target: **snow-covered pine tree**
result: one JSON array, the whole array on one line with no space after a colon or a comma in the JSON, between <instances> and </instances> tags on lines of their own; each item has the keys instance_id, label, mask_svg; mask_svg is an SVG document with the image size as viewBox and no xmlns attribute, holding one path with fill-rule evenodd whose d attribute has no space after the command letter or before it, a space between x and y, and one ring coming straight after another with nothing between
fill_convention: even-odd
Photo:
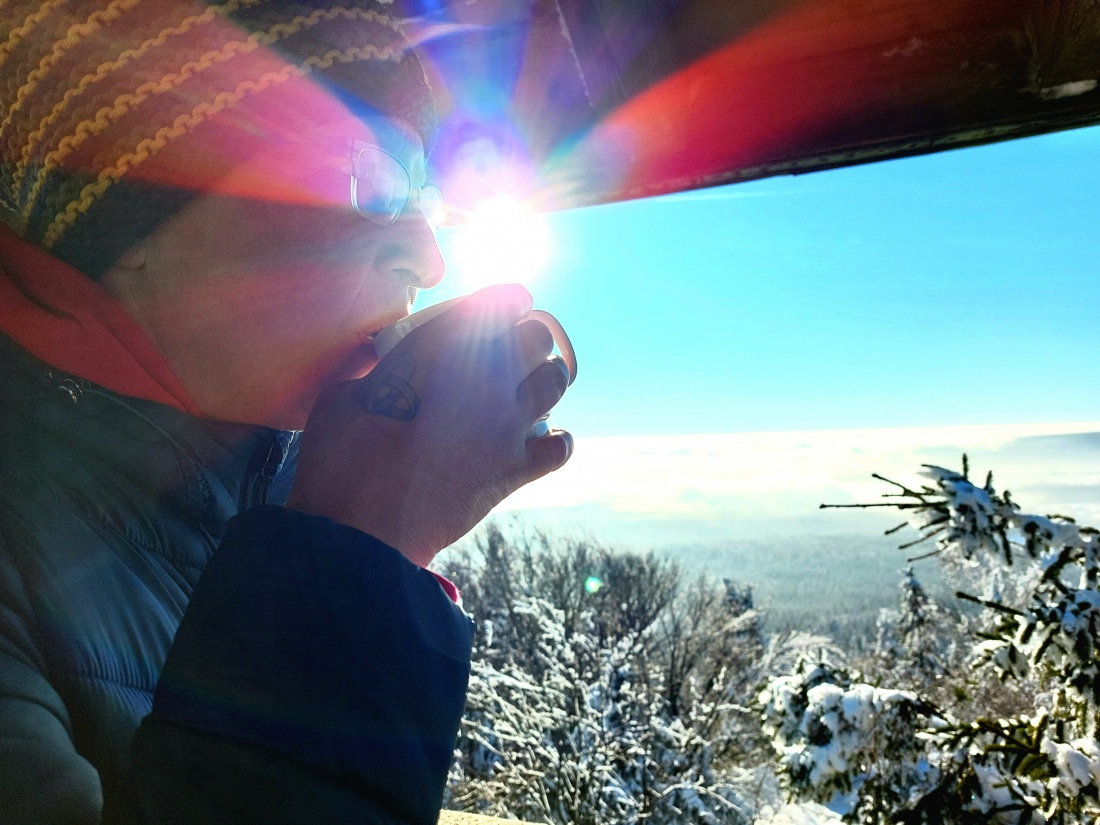
<instances>
[{"instance_id":1,"label":"snow-covered pine tree","mask_svg":"<svg viewBox=\"0 0 1100 825\"><path fill-rule=\"evenodd\" d=\"M776 749L784 782L796 799L822 803L852 822L881 823L907 805L913 794L929 790L936 775L927 761L926 746L916 737L935 717L935 710L912 692L879 688L859 681L859 675L823 660L802 659L791 675L773 678L758 699L763 707L763 727Z\"/></svg>"},{"instance_id":2,"label":"snow-covered pine tree","mask_svg":"<svg viewBox=\"0 0 1100 825\"><path fill-rule=\"evenodd\" d=\"M917 578L912 563L905 568L900 585L900 602L898 610L884 610L879 619L873 655L874 671L888 676L892 684L930 695L941 686L950 673L952 655L957 635L961 632L959 619L940 607L927 593Z\"/></svg>"},{"instance_id":3,"label":"snow-covered pine tree","mask_svg":"<svg viewBox=\"0 0 1100 825\"><path fill-rule=\"evenodd\" d=\"M795 797L828 801L844 810L849 821L924 823L1095 823L1100 821L1100 608L1100 533L1063 516L1024 515L1009 494L995 490L991 473L981 487L970 482L965 456L961 473L929 466L923 474L928 482L915 489L894 482L889 505L907 513L924 540L936 540L934 554L952 572L971 572L985 586L982 596L961 592L958 596L984 608L983 629L972 639L972 665L989 670L1004 682L1033 678L1044 688L1029 712L1007 717L984 716L964 722L915 694L901 695L859 681L853 673L823 681L804 665L792 675L772 680L761 696L766 729L773 737L787 786ZM875 799L886 775L871 756L893 750L920 770L891 777L885 808ZM847 787L859 798L851 801L842 795Z\"/></svg>"}]
</instances>

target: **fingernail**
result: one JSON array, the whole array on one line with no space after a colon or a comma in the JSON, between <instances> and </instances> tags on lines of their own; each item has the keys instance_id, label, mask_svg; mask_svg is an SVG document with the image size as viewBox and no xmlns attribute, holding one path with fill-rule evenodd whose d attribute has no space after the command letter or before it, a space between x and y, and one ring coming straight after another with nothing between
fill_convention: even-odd
<instances>
[{"instance_id":1,"label":"fingernail","mask_svg":"<svg viewBox=\"0 0 1100 825\"><path fill-rule=\"evenodd\" d=\"M572 435L567 431L562 431L562 435L567 445L566 460L573 454L574 448L574 441Z\"/></svg>"},{"instance_id":2,"label":"fingernail","mask_svg":"<svg viewBox=\"0 0 1100 825\"><path fill-rule=\"evenodd\" d=\"M549 359L556 363L562 373L564 381L561 387L563 394L569 385L570 379L570 373L569 368L564 359L558 356L555 356Z\"/></svg>"}]
</instances>

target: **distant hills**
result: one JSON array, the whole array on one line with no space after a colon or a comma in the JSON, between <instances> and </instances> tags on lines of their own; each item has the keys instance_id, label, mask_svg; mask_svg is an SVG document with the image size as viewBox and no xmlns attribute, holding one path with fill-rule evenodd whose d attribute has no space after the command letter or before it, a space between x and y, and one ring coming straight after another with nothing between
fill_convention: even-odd
<instances>
[{"instance_id":1,"label":"distant hills","mask_svg":"<svg viewBox=\"0 0 1100 825\"><path fill-rule=\"evenodd\" d=\"M899 597L898 584L909 557L934 550L932 543L902 551L897 536L856 533L820 535L794 535L768 539L728 541L702 545L676 545L659 548L659 552L679 561L687 571L703 571L753 586L757 606L764 612L769 630L794 628L821 631L838 638L872 633L881 608L897 608ZM932 595L950 604L954 599L934 558L916 563L917 577Z\"/></svg>"},{"instance_id":2,"label":"distant hills","mask_svg":"<svg viewBox=\"0 0 1100 825\"><path fill-rule=\"evenodd\" d=\"M979 426L973 425L862 430L637 437L577 438L576 454L565 468L521 490L498 509L497 516L511 514L560 534L583 534L614 547L667 554L687 567L753 585L770 627L839 628L856 634L872 627L880 609L897 605L899 576L907 558L934 549L931 544L899 552L897 545L917 537L910 529L888 537L883 532L903 520L898 513L879 509L818 509L821 503L847 504L880 501L892 488L870 476L876 472L908 485L919 485L922 463L961 469L961 454L968 453L974 482L981 484L991 469L998 489L1009 489L1026 512L1072 515L1081 523L1100 527L1100 422ZM918 564L918 576L931 592L955 602L933 559Z\"/></svg>"}]
</instances>

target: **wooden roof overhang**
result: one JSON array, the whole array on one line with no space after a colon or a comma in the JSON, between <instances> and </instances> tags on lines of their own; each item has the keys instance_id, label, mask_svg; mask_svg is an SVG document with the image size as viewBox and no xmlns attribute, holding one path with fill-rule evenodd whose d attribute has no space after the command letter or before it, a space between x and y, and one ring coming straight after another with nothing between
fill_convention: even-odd
<instances>
[{"instance_id":1,"label":"wooden roof overhang","mask_svg":"<svg viewBox=\"0 0 1100 825\"><path fill-rule=\"evenodd\" d=\"M555 209L661 194L782 174L800 173L1038 134L1100 122L1100 2L1096 0L399 0L405 13L417 17L416 32L444 103L443 129L437 157L445 178L488 153L524 165L525 184L541 207Z\"/></svg>"}]
</instances>

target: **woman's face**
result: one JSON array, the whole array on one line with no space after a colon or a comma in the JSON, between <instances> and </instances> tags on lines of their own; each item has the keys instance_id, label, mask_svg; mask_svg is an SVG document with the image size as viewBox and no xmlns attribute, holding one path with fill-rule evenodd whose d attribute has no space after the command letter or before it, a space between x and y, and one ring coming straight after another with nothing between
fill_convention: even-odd
<instances>
[{"instance_id":1,"label":"woman's face","mask_svg":"<svg viewBox=\"0 0 1100 825\"><path fill-rule=\"evenodd\" d=\"M200 196L143 242L142 272L120 278L113 272L105 281L165 356L205 417L294 429L302 428L318 393L331 383L363 376L377 363L371 341L375 332L408 314L417 289L434 287L443 277L443 265L432 229L415 204L410 203L392 225L379 225L361 216L350 206L350 175L335 168L341 160L318 151L315 168L294 159L282 148L258 154L220 183L219 192ZM412 173L414 186L423 182L424 157L420 143L398 124L387 122L348 136L380 146L401 160Z\"/></svg>"}]
</instances>

